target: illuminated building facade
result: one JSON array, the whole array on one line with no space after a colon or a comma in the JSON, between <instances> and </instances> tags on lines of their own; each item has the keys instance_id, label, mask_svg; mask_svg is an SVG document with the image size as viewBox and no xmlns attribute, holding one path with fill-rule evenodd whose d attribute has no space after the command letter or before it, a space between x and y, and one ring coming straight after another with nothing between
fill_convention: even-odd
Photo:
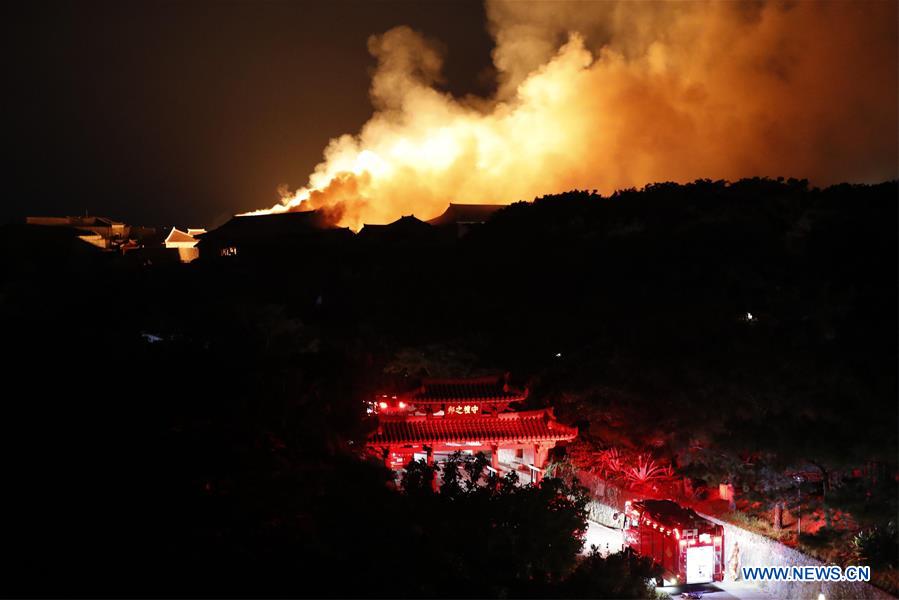
<instances>
[{"instance_id":1,"label":"illuminated building facade","mask_svg":"<svg viewBox=\"0 0 899 600\"><path fill-rule=\"evenodd\" d=\"M95 216L83 216L50 217L30 216L25 219L27 225L34 225L72 228L78 231L78 237L83 241L104 250L116 249L127 241L132 227L105 217Z\"/></svg>"},{"instance_id":2,"label":"illuminated building facade","mask_svg":"<svg viewBox=\"0 0 899 600\"><path fill-rule=\"evenodd\" d=\"M372 402L370 411L377 414L378 428L368 439L367 446L393 470L400 470L411 460L425 459L430 465L457 451L472 453L483 452L490 457L492 470L501 475L509 471L519 472L523 482L539 482L543 474L548 454L557 443L574 439L578 429L557 422L551 408L522 411L515 410L527 397L527 391L514 390L502 377L484 377L473 379L425 379L420 388L410 393L395 396L381 395Z\"/></svg>"},{"instance_id":3,"label":"illuminated building facade","mask_svg":"<svg viewBox=\"0 0 899 600\"><path fill-rule=\"evenodd\" d=\"M196 247L198 240L197 236L206 233L206 229L189 229L185 232L173 227L168 235L164 240L164 244L167 249L176 249L179 255L179 259L184 263L188 263L195 259L199 256L199 251Z\"/></svg>"}]
</instances>

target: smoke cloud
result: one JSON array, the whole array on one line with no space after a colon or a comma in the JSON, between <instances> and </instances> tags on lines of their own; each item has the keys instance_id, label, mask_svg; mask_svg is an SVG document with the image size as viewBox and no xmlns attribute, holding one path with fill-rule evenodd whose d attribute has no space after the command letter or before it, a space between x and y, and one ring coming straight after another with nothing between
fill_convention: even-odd
<instances>
[{"instance_id":1,"label":"smoke cloud","mask_svg":"<svg viewBox=\"0 0 899 600\"><path fill-rule=\"evenodd\" d=\"M496 42L493 58L499 77L496 97L457 99L433 87L441 81L442 56L437 45L404 26L369 39L369 49L379 62L370 87L375 113L358 134L333 138L305 188L283 193L282 203L263 212L322 209L338 224L358 229L365 223L385 223L410 213L427 220L443 211L449 203L506 203L570 189L597 189L604 193L654 182L784 175L809 179L818 186L843 181L873 182L897 177L897 105L897 3L891 2L536 2L493 0L487 2L488 27Z\"/></svg>"}]
</instances>

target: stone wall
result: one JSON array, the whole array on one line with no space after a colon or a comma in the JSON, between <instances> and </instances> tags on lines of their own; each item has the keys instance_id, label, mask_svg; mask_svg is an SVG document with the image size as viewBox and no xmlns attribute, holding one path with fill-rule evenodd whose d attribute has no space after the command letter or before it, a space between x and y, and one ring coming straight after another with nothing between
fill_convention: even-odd
<instances>
[{"instance_id":1,"label":"stone wall","mask_svg":"<svg viewBox=\"0 0 899 600\"><path fill-rule=\"evenodd\" d=\"M821 566L825 564L820 561L769 538L746 530L711 516L701 515L705 518L724 526L725 556L729 567L736 547L738 559L736 568L751 566ZM758 582L758 586L777 598L817 599L820 592L829 600L853 599L892 599L891 595L870 584L862 582Z\"/></svg>"},{"instance_id":2,"label":"stone wall","mask_svg":"<svg viewBox=\"0 0 899 600\"><path fill-rule=\"evenodd\" d=\"M591 501L588 505L589 515L589 519L607 526L620 526L620 520L617 522L612 518L614 514L619 511L608 505L595 501Z\"/></svg>"}]
</instances>

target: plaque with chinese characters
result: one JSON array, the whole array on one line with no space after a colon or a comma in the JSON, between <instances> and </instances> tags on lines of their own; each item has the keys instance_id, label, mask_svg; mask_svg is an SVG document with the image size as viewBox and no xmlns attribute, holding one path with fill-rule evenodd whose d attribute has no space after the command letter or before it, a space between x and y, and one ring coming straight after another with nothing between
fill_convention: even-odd
<instances>
[{"instance_id":1,"label":"plaque with chinese characters","mask_svg":"<svg viewBox=\"0 0 899 600\"><path fill-rule=\"evenodd\" d=\"M454 417L459 416L463 417L466 416L475 416L480 414L480 407L476 404L450 404L445 407L445 415Z\"/></svg>"}]
</instances>

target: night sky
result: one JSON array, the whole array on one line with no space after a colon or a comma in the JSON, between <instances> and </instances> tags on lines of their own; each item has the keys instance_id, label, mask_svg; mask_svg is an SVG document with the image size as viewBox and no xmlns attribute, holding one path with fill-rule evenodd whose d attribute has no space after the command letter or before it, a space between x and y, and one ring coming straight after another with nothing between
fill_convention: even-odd
<instances>
[{"instance_id":1,"label":"night sky","mask_svg":"<svg viewBox=\"0 0 899 600\"><path fill-rule=\"evenodd\" d=\"M482 2L267 2L85 2L20 6L7 13L5 20L7 195L0 209L0 222L35 214L102 214L137 224L216 226L232 214L276 203L278 184L303 185L330 138L357 130L372 113L368 92L374 60L366 48L367 37L404 23L447 45L445 89L457 94L489 94L494 84L490 64L491 41L486 29Z\"/></svg>"}]
</instances>

